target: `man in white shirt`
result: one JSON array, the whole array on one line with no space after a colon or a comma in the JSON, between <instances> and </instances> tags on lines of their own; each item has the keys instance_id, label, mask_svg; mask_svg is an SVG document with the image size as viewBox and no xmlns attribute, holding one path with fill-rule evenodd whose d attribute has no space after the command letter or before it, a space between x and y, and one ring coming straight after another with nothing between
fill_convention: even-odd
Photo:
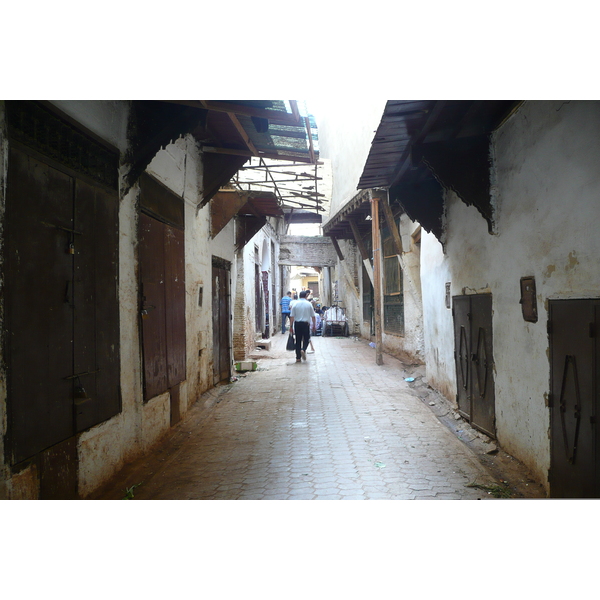
<instances>
[{"instance_id":1,"label":"man in white shirt","mask_svg":"<svg viewBox=\"0 0 600 600\"><path fill-rule=\"evenodd\" d=\"M312 330L316 332L316 318L314 310L311 303L306 300L307 291L301 291L299 300L293 303L290 314L290 326L296 337L295 343L296 359L296 363L300 363L302 360L306 360L306 348L309 346L311 321L312 321Z\"/></svg>"}]
</instances>

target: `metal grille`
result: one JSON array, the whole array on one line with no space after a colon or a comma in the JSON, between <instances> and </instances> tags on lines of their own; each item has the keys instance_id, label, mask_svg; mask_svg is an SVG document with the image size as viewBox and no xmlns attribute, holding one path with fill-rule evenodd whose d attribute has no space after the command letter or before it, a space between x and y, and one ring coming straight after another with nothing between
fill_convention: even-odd
<instances>
[{"instance_id":1,"label":"metal grille","mask_svg":"<svg viewBox=\"0 0 600 600\"><path fill-rule=\"evenodd\" d=\"M119 156L82 133L36 102L30 101L7 101L6 106L9 132L12 137L67 167L85 175L116 190L118 182Z\"/></svg>"},{"instance_id":2,"label":"metal grille","mask_svg":"<svg viewBox=\"0 0 600 600\"><path fill-rule=\"evenodd\" d=\"M403 282L402 273L397 256L394 255L389 257L384 258L384 330L389 333L404 335L404 313Z\"/></svg>"}]
</instances>

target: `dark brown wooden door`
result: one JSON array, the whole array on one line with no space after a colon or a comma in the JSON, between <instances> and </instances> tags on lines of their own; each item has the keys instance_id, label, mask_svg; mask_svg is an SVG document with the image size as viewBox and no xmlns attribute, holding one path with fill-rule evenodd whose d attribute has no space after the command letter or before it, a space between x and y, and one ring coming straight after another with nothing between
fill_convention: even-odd
<instances>
[{"instance_id":1,"label":"dark brown wooden door","mask_svg":"<svg viewBox=\"0 0 600 600\"><path fill-rule=\"evenodd\" d=\"M597 417L598 375L598 340L596 333L599 323L600 300L579 299L575 300L549 300L549 321L551 364L551 453L550 485L552 497L575 498L599 497L600 492L598 477Z\"/></svg>"},{"instance_id":2,"label":"dark brown wooden door","mask_svg":"<svg viewBox=\"0 0 600 600\"><path fill-rule=\"evenodd\" d=\"M139 244L142 339L144 370L144 399L148 400L176 386L186 378L185 284L184 231L142 213L139 220Z\"/></svg>"},{"instance_id":3,"label":"dark brown wooden door","mask_svg":"<svg viewBox=\"0 0 600 600\"><path fill-rule=\"evenodd\" d=\"M213 262L212 279L213 301L212 305L213 327L213 381L215 385L222 381L229 379L231 375L230 338L230 320L231 316L230 303L230 272L222 264Z\"/></svg>"},{"instance_id":4,"label":"dark brown wooden door","mask_svg":"<svg viewBox=\"0 0 600 600\"><path fill-rule=\"evenodd\" d=\"M144 397L146 401L168 390L167 375L167 353L166 330L164 242L165 224L143 213L139 217L139 253L141 285L140 290L142 299L141 308L142 343L144 370Z\"/></svg>"},{"instance_id":5,"label":"dark brown wooden door","mask_svg":"<svg viewBox=\"0 0 600 600\"><path fill-rule=\"evenodd\" d=\"M10 151L7 185L6 220L6 347L8 382L8 431L13 463L17 463L118 413L120 409L119 362L119 328L117 291L118 199L115 193L93 185L48 164L34 155L13 146Z\"/></svg>"},{"instance_id":6,"label":"dark brown wooden door","mask_svg":"<svg viewBox=\"0 0 600 600\"><path fill-rule=\"evenodd\" d=\"M457 383L457 400L459 411L473 426L490 436L495 438L495 397L493 373L492 302L492 296L488 294L459 296L453 297L453 310L455 345L455 356Z\"/></svg>"}]
</instances>

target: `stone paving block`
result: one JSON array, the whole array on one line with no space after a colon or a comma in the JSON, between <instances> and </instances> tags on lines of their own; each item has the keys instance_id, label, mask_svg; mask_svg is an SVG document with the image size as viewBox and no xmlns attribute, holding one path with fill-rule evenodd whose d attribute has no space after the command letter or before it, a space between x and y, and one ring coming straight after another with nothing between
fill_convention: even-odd
<instances>
[{"instance_id":1,"label":"stone paving block","mask_svg":"<svg viewBox=\"0 0 600 600\"><path fill-rule=\"evenodd\" d=\"M318 500L365 499L490 499L489 495L464 486L471 481L490 482L492 477L466 446L444 427L404 381L405 371L401 362L384 354L384 368L375 365L372 350L364 339L353 343L335 338L319 339L318 358L310 354L299 370L284 349L286 336L273 336L269 360L259 360L259 369L224 388L208 417L199 419L199 408L194 407L163 445L133 468L145 478L138 498ZM118 481L102 498L120 498L129 481Z\"/></svg>"}]
</instances>

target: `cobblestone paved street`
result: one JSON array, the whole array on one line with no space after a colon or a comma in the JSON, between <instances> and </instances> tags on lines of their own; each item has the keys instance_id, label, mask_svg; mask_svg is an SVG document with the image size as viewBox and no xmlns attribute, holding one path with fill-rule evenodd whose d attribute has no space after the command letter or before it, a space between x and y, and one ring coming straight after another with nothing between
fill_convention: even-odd
<instances>
[{"instance_id":1,"label":"cobblestone paved street","mask_svg":"<svg viewBox=\"0 0 600 600\"><path fill-rule=\"evenodd\" d=\"M272 350L262 352L257 371L240 376L238 381L216 389L206 395L214 406L206 410L207 399L203 397L188 415L151 454L125 467L111 486L95 497L99 499L120 499L132 485L135 499L275 499L279 500L446 499L493 499L494 495L475 485L492 486L499 482L469 448L441 422L405 380L410 367L385 354L383 367L375 365L375 352L364 339L314 337L315 354L307 354L307 361L297 364L293 353L285 350L286 336L279 334L272 338ZM536 497L532 485L530 497Z\"/></svg>"}]
</instances>

